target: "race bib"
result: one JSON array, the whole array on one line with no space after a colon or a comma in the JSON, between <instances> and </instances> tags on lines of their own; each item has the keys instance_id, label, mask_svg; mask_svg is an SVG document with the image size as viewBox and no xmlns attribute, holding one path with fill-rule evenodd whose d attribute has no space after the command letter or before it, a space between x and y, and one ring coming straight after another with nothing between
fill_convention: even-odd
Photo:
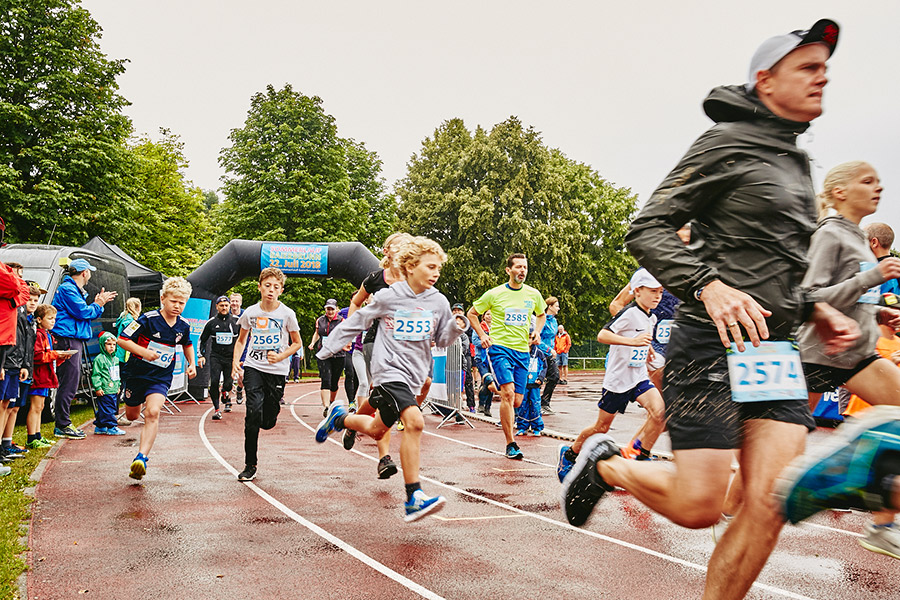
<instances>
[{"instance_id":1,"label":"race bib","mask_svg":"<svg viewBox=\"0 0 900 600\"><path fill-rule=\"evenodd\" d=\"M750 402L780 400L804 400L808 398L806 384L799 351L794 343L786 341L777 342L764 342L757 348L747 345L745 352L738 352L736 344L732 343L727 355L728 366L733 402Z\"/></svg>"},{"instance_id":2,"label":"race bib","mask_svg":"<svg viewBox=\"0 0 900 600\"><path fill-rule=\"evenodd\" d=\"M433 315L433 311L429 310L416 311L404 310L396 310L394 317L394 338L399 340L418 341L424 340L429 338L432 331Z\"/></svg>"},{"instance_id":3,"label":"race bib","mask_svg":"<svg viewBox=\"0 0 900 600\"><path fill-rule=\"evenodd\" d=\"M873 304L879 304L880 296L880 285L868 289L858 300L858 303ZM878 263L872 262L864 262L860 261L860 272L864 272L872 269L876 267Z\"/></svg>"},{"instance_id":4,"label":"race bib","mask_svg":"<svg viewBox=\"0 0 900 600\"><path fill-rule=\"evenodd\" d=\"M528 372L530 374L534 374L538 373L539 369L539 363L537 357L531 357L529 361Z\"/></svg>"},{"instance_id":5,"label":"race bib","mask_svg":"<svg viewBox=\"0 0 900 600\"><path fill-rule=\"evenodd\" d=\"M255 328L251 330L250 339L250 346L251 350L261 351L276 350L280 349L281 339L281 331L276 328L261 329Z\"/></svg>"},{"instance_id":6,"label":"race bib","mask_svg":"<svg viewBox=\"0 0 900 600\"><path fill-rule=\"evenodd\" d=\"M628 365L630 367L640 367L646 364L649 352L649 346L642 346L644 347L631 348Z\"/></svg>"},{"instance_id":7,"label":"race bib","mask_svg":"<svg viewBox=\"0 0 900 600\"><path fill-rule=\"evenodd\" d=\"M504 324L508 326L517 327L527 327L531 324L529 318L530 314L527 309L506 309L504 316Z\"/></svg>"},{"instance_id":8,"label":"race bib","mask_svg":"<svg viewBox=\"0 0 900 600\"><path fill-rule=\"evenodd\" d=\"M234 334L230 332L216 332L216 336L215 340L217 345L230 345L234 337Z\"/></svg>"},{"instance_id":9,"label":"race bib","mask_svg":"<svg viewBox=\"0 0 900 600\"><path fill-rule=\"evenodd\" d=\"M171 366L175 357L175 348L151 341L148 345L147 348L156 352L159 354L158 359L151 361L146 361L152 364L163 368L167 368Z\"/></svg>"},{"instance_id":10,"label":"race bib","mask_svg":"<svg viewBox=\"0 0 900 600\"><path fill-rule=\"evenodd\" d=\"M656 328L656 341L661 344L665 345L669 343L672 327L674 321L670 319L658 321Z\"/></svg>"},{"instance_id":11,"label":"race bib","mask_svg":"<svg viewBox=\"0 0 900 600\"><path fill-rule=\"evenodd\" d=\"M114 381L120 381L120 368L118 364L110 366L109 372L111 380Z\"/></svg>"},{"instance_id":12,"label":"race bib","mask_svg":"<svg viewBox=\"0 0 900 600\"><path fill-rule=\"evenodd\" d=\"M123 330L122 335L126 335L130 337L132 335L137 331L140 325L135 319Z\"/></svg>"}]
</instances>

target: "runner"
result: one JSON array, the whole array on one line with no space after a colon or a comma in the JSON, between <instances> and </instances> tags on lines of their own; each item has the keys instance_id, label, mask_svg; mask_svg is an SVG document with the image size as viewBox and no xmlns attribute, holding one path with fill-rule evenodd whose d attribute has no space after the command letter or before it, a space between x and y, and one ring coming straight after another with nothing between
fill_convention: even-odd
<instances>
[{"instance_id":1,"label":"runner","mask_svg":"<svg viewBox=\"0 0 900 600\"><path fill-rule=\"evenodd\" d=\"M242 315L244 311L242 308L242 295L236 292L231 294L229 298L231 309L231 314L237 319ZM234 381L236 400L237 404L242 404L243 400L243 385L242 376ZM245 359L245 355L241 357L242 364Z\"/></svg>"},{"instance_id":2,"label":"runner","mask_svg":"<svg viewBox=\"0 0 900 600\"><path fill-rule=\"evenodd\" d=\"M408 233L398 232L386 238L383 247L383 257L380 263L380 269L372 272L364 279L359 289L352 299L348 311L348 318L363 306L373 295L395 283L405 280L405 277L394 259L401 247L413 239ZM379 479L388 479L399 471L389 453L391 434L388 430L376 443L379 459L376 470ZM370 394L372 383L371 363L374 343L378 333L380 319L375 319L363 337L363 355ZM354 446L357 432L351 429L345 429L342 442L346 450L350 450ZM375 410L367 400L357 404L357 414L374 416Z\"/></svg>"},{"instance_id":3,"label":"runner","mask_svg":"<svg viewBox=\"0 0 900 600\"><path fill-rule=\"evenodd\" d=\"M199 351L201 355L198 360L198 367L202 368L208 359L210 367L209 394L214 406L213 420L221 420L222 416L220 409L220 378L222 378L221 392L225 413L231 412L231 404L229 394L233 386L231 369L235 342L240 331L237 318L230 311L230 305L229 298L223 295L218 297L215 306L218 313L206 323L199 339Z\"/></svg>"},{"instance_id":4,"label":"runner","mask_svg":"<svg viewBox=\"0 0 900 600\"><path fill-rule=\"evenodd\" d=\"M509 281L484 293L469 310L467 315L473 328L481 328L479 316L489 310L494 314L498 314L498 321L492 325L491 331L481 336L481 345L488 350L488 360L501 391L500 421L506 440L506 458L520 460L525 457L514 440L514 427L515 409L521 405L526 388L529 356L529 346L540 342L539 335L544 326L546 305L542 296L535 288L524 284L528 270L528 261L524 254L516 253L508 257L506 271ZM537 315L533 331L529 334L532 313Z\"/></svg>"},{"instance_id":5,"label":"runner","mask_svg":"<svg viewBox=\"0 0 900 600\"><path fill-rule=\"evenodd\" d=\"M316 360L320 377L320 396L323 407L323 415L327 413L328 407L335 402L345 363L345 349L325 360ZM315 323L315 328L308 348L313 351L320 349L331 332L344 320L339 314L339 309L336 299L331 298L326 301L324 307L324 314L318 317Z\"/></svg>"},{"instance_id":6,"label":"runner","mask_svg":"<svg viewBox=\"0 0 900 600\"><path fill-rule=\"evenodd\" d=\"M316 442L323 443L331 432L349 428L378 439L402 416L405 428L401 441L400 455L406 489L405 521L413 521L441 509L446 500L442 496L428 497L421 489L419 481L420 443L425 422L414 394L421 389L432 366L431 346L446 347L452 344L462 332L451 313L448 300L433 287L438 278L446 255L437 243L424 237L416 237L404 245L395 258L406 279L375 295L371 302L338 327L325 341L317 357L324 360L333 355L358 334L368 328L376 318L381 319L381 332L376 338L372 361L373 393L369 403L376 408L375 418L366 415L352 414L341 404L332 404L326 417L320 424L316 433Z\"/></svg>"},{"instance_id":7,"label":"runner","mask_svg":"<svg viewBox=\"0 0 900 600\"><path fill-rule=\"evenodd\" d=\"M751 61L749 84L715 88L704 103L705 112L717 123L699 138L642 209L625 238L630 252L669 290L684 301L676 317L667 354L664 395L675 470L663 464L623 459L608 434L589 437L563 485L563 510L570 524L583 525L601 496L618 485L673 522L691 528L708 527L719 520L730 477L733 448L741 447L745 502L713 552L707 571L704 600L744 598L775 545L784 520L770 499L774 481L785 466L803 451L807 431L815 427L808 404L798 356L788 339L802 320L814 320L831 353L849 347L860 334L854 322L826 304L806 304L798 286L805 271L809 239L815 227L814 198L807 155L796 147L796 136L820 115L826 63L837 43L838 25L821 19L808 31L779 36L763 42ZM735 376L741 362L751 367L764 364L758 353L761 340L780 340L779 345L765 344L796 370L774 389L776 399L763 402L734 402L760 393L738 376L730 386L727 347L736 350L731 356ZM698 243L685 247L675 232L689 221ZM744 333L753 345L745 345Z\"/></svg>"},{"instance_id":8,"label":"runner","mask_svg":"<svg viewBox=\"0 0 900 600\"><path fill-rule=\"evenodd\" d=\"M560 312L560 301L553 295L545 299L546 309L546 318L544 326L540 333L541 347L547 358L546 365L546 374L544 388L540 395L540 409L542 414L555 414L550 405L554 390L560 381L559 359L555 347L555 341L559 330L559 326L556 315Z\"/></svg>"}]
</instances>

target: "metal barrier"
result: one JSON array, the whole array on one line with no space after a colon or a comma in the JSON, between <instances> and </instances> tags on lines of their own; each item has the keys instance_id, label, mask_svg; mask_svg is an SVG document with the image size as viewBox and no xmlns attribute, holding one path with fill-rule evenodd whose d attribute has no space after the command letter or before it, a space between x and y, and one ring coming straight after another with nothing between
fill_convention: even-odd
<instances>
[{"instance_id":1,"label":"metal barrier","mask_svg":"<svg viewBox=\"0 0 900 600\"><path fill-rule=\"evenodd\" d=\"M464 373L462 357L463 347L458 338L446 350L433 349L433 361L434 369L432 385L427 398L421 409L429 408L435 413L440 414L444 417L437 428L454 423L464 423L474 428L465 415L463 408L465 400L464 389L464 376L471 376L471 373Z\"/></svg>"}]
</instances>

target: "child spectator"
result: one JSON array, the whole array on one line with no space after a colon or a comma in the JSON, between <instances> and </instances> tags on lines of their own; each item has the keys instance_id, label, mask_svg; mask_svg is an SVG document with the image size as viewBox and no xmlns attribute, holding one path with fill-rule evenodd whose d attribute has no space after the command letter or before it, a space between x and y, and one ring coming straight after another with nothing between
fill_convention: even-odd
<instances>
[{"instance_id":1,"label":"child spectator","mask_svg":"<svg viewBox=\"0 0 900 600\"><path fill-rule=\"evenodd\" d=\"M92 387L96 396L96 403L95 434L117 436L126 433L117 427L116 413L116 398L120 388L120 371L116 353L117 347L116 336L108 332L103 332L100 337L100 351L94 360L91 377Z\"/></svg>"},{"instance_id":2,"label":"child spectator","mask_svg":"<svg viewBox=\"0 0 900 600\"><path fill-rule=\"evenodd\" d=\"M34 320L37 327L34 348L34 366L33 379L29 392L30 407L26 420L27 440L26 447L31 448L47 448L56 442L43 439L40 431L41 417L46 397L50 394L50 390L58 388L59 384L56 372L56 365L76 354L77 350L67 350L57 351L53 349L53 341L50 332L55 325L57 309L50 304L42 304L36 307L34 314Z\"/></svg>"},{"instance_id":3,"label":"child spectator","mask_svg":"<svg viewBox=\"0 0 900 600\"><path fill-rule=\"evenodd\" d=\"M279 268L267 267L260 274L258 288L262 299L244 311L239 319L240 331L234 350L231 376L237 381L241 372L241 358L244 354L245 346L249 349L243 362L244 384L247 402L244 431L245 468L238 476L238 481L252 481L257 474L258 442L260 429L270 430L276 425L290 364L290 357L303 346L295 312L277 300L284 290L285 275Z\"/></svg>"},{"instance_id":4,"label":"child spectator","mask_svg":"<svg viewBox=\"0 0 900 600\"><path fill-rule=\"evenodd\" d=\"M402 247L394 258L407 279L396 283L374 295L369 305L358 310L325 339L317 357L325 360L341 350L344 345L369 327L375 319L381 319L381 330L375 340L371 365L373 391L368 403L377 410L373 416L349 413L344 405L333 402L316 433L316 442L323 443L330 433L348 428L367 435L377 440L384 436L399 418L406 428L401 441L401 462L406 489L405 520L410 522L441 509L446 500L442 496L430 497L422 491L419 480L420 448L424 420L414 392L423 388L432 365L431 345L446 347L453 343L463 331L452 316L448 300L433 287L438 278L446 255L437 243L424 237L416 237Z\"/></svg>"},{"instance_id":5,"label":"child spectator","mask_svg":"<svg viewBox=\"0 0 900 600\"><path fill-rule=\"evenodd\" d=\"M36 283L29 280L30 298L23 307L19 307L19 314L17 326L17 348L21 347L23 351L23 357L21 369L27 372L26 378L17 377L17 397L10 400L5 429L2 438L3 451L9 456L19 456L28 453L26 449L12 442L12 437L16 422L19 408L25 406L29 389L32 381L34 365L34 347L36 335L33 314L39 303L40 295L48 293Z\"/></svg>"},{"instance_id":6,"label":"child spectator","mask_svg":"<svg viewBox=\"0 0 900 600\"><path fill-rule=\"evenodd\" d=\"M189 378L196 377L195 355L188 322L180 317L192 290L190 283L181 277L171 277L164 282L161 295L161 308L144 314L124 329L117 344L132 354L125 366L125 388L123 394L126 407L126 418L133 421L141 415L141 406L146 403L138 453L130 467L129 477L139 480L145 475L149 454L158 432L160 411L166 399L174 375L176 345L182 346L187 364L186 372Z\"/></svg>"},{"instance_id":7,"label":"child spectator","mask_svg":"<svg viewBox=\"0 0 900 600\"><path fill-rule=\"evenodd\" d=\"M617 413L624 413L628 404L635 401L647 410L647 420L641 428L644 437L641 441L640 459L649 459L649 451L664 428L664 406L661 394L649 380L647 363L651 350L650 343L657 316L649 312L657 306L662 296L662 285L645 269L641 268L632 277L629 283L636 299L619 312L598 334L598 342L610 345L597 421L580 433L571 447L562 444L559 449L558 475L561 483L571 469L585 441L594 434L607 432Z\"/></svg>"},{"instance_id":8,"label":"child spectator","mask_svg":"<svg viewBox=\"0 0 900 600\"><path fill-rule=\"evenodd\" d=\"M531 346L527 378L526 390L522 403L516 410L517 436L525 436L530 429L533 436L540 436L544 426L541 414L541 389L546 377L548 356L539 345Z\"/></svg>"},{"instance_id":9,"label":"child spectator","mask_svg":"<svg viewBox=\"0 0 900 600\"><path fill-rule=\"evenodd\" d=\"M25 306L17 308L16 335L15 344L11 346L0 366L0 433L2 433L2 446L0 446L0 462L19 458L23 452L12 452L12 437L20 394L20 382L30 380L33 363L34 333L28 320ZM30 293L26 306L32 303L32 298ZM32 312L38 303L35 297ZM9 266L14 267L11 262Z\"/></svg>"},{"instance_id":10,"label":"child spectator","mask_svg":"<svg viewBox=\"0 0 900 600\"><path fill-rule=\"evenodd\" d=\"M571 338L562 325L559 325L557 335L554 344L554 349L557 354L558 363L560 371L560 385L567 385L569 351L572 345Z\"/></svg>"}]
</instances>

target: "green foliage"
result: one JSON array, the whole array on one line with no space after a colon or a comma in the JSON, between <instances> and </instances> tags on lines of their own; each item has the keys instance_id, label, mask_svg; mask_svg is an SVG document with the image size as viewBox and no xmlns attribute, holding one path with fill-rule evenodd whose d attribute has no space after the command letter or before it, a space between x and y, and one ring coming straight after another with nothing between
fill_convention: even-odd
<instances>
[{"instance_id":1,"label":"green foliage","mask_svg":"<svg viewBox=\"0 0 900 600\"><path fill-rule=\"evenodd\" d=\"M460 119L447 120L422 145L420 152L411 158L406 178L397 184L402 229L437 240L449 256L438 285L451 301L474 302L484 291L507 280L504 270L508 254L523 251L529 259L528 283L546 295L558 296L562 309L559 318L575 340L594 337L599 326L609 318L608 305L636 266L624 248L624 238L637 198L627 189L612 186L590 167L567 158L560 150L545 148L538 132L512 117L494 127L489 133L480 127L471 133Z\"/></svg>"},{"instance_id":2,"label":"green foliage","mask_svg":"<svg viewBox=\"0 0 900 600\"><path fill-rule=\"evenodd\" d=\"M219 198L217 194L214 190L202 190L204 205L207 211L211 210L215 206L219 203Z\"/></svg>"},{"instance_id":3,"label":"green foliage","mask_svg":"<svg viewBox=\"0 0 900 600\"><path fill-rule=\"evenodd\" d=\"M129 226L129 236L116 235L111 239L137 260L149 267L169 275L186 275L214 252L215 234L207 216L204 193L185 179L183 171L187 166L182 141L167 129L160 129L160 141L154 141L147 137L140 137L130 144L132 162L130 184L132 193L140 209L134 213Z\"/></svg>"},{"instance_id":4,"label":"green foliage","mask_svg":"<svg viewBox=\"0 0 900 600\"><path fill-rule=\"evenodd\" d=\"M92 235L106 235L129 225L122 215L130 214L134 207L128 193L126 171L130 163L125 144L131 130L130 121L120 112L127 102L117 91L116 77L124 71L124 60L108 60L99 47L101 28L75 0L6 0L0 10L0 213L7 222L9 241L47 243L55 224L54 242L82 244Z\"/></svg>"},{"instance_id":5,"label":"green foliage","mask_svg":"<svg viewBox=\"0 0 900 600\"><path fill-rule=\"evenodd\" d=\"M323 111L321 98L305 96L288 85L277 90L269 84L265 91L254 95L243 127L231 131L231 145L221 151L219 162L227 171L223 187L225 201L212 208L212 213L219 226L218 242L220 246L235 238L277 241L319 242L359 241L373 250L380 248L383 241L395 228L395 199L386 193L381 175L381 161L361 143L339 137L334 118ZM334 296L343 307L348 304L355 287L345 282L299 279L291 279L287 284L283 302L297 311L304 339L309 340L314 319L320 314L325 300ZM245 295L245 305L258 299L255 283L246 282L237 288Z\"/></svg>"}]
</instances>

